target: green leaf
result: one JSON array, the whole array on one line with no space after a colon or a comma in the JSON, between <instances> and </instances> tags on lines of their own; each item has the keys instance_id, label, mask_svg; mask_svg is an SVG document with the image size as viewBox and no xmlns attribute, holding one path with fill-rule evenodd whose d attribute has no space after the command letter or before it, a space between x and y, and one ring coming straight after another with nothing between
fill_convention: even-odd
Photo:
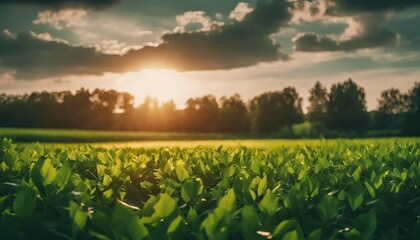
<instances>
[{"instance_id":1,"label":"green leaf","mask_svg":"<svg viewBox=\"0 0 420 240\"><path fill-rule=\"evenodd\" d=\"M330 196L326 195L327 196L324 196L320 203L316 205L316 210L321 219L324 224L328 222L337 216L339 212L339 201L335 200L334 196Z\"/></svg>"},{"instance_id":2,"label":"green leaf","mask_svg":"<svg viewBox=\"0 0 420 240\"><path fill-rule=\"evenodd\" d=\"M377 175L374 179L374 186L376 189L380 189L379 188L382 184L383 183L382 179L382 175Z\"/></svg>"},{"instance_id":3,"label":"green leaf","mask_svg":"<svg viewBox=\"0 0 420 240\"><path fill-rule=\"evenodd\" d=\"M72 201L70 201L69 206L70 217L72 220L74 228L75 226L76 231L79 230L83 229L86 224L87 219L88 215L86 212L84 212L82 208L76 203Z\"/></svg>"},{"instance_id":4,"label":"green leaf","mask_svg":"<svg viewBox=\"0 0 420 240\"><path fill-rule=\"evenodd\" d=\"M105 174L102 182L103 186L107 187L108 186L112 183L113 180L109 175Z\"/></svg>"},{"instance_id":5,"label":"green leaf","mask_svg":"<svg viewBox=\"0 0 420 240\"><path fill-rule=\"evenodd\" d=\"M204 188L204 186L202 180L199 178L195 178L197 179L190 179L185 182L184 183L181 190L181 198L186 202L188 202L192 199L196 197L201 194Z\"/></svg>"},{"instance_id":6,"label":"green leaf","mask_svg":"<svg viewBox=\"0 0 420 240\"><path fill-rule=\"evenodd\" d=\"M261 196L264 192L267 187L267 175L264 175L264 176L260 181L258 185L258 189L257 192L258 196Z\"/></svg>"},{"instance_id":7,"label":"green leaf","mask_svg":"<svg viewBox=\"0 0 420 240\"><path fill-rule=\"evenodd\" d=\"M36 197L35 192L33 189L26 185L22 185L19 190L13 203L13 209L16 213L19 216L23 218L29 217L34 211L36 206Z\"/></svg>"},{"instance_id":8,"label":"green leaf","mask_svg":"<svg viewBox=\"0 0 420 240\"><path fill-rule=\"evenodd\" d=\"M187 215L186 220L187 221L189 225L196 225L198 224L197 220L198 222L198 215L195 209L191 207L190 208Z\"/></svg>"},{"instance_id":9,"label":"green leaf","mask_svg":"<svg viewBox=\"0 0 420 240\"><path fill-rule=\"evenodd\" d=\"M320 240L322 235L322 231L321 228L319 228L315 230L310 233L306 239L309 240Z\"/></svg>"},{"instance_id":10,"label":"green leaf","mask_svg":"<svg viewBox=\"0 0 420 240\"><path fill-rule=\"evenodd\" d=\"M296 239L303 239L303 232L300 226L296 220L284 220L286 221L282 221L274 230L272 235L274 239L275 238L280 239L285 239L287 233L292 232L296 232L298 238Z\"/></svg>"},{"instance_id":11,"label":"green leaf","mask_svg":"<svg viewBox=\"0 0 420 240\"><path fill-rule=\"evenodd\" d=\"M373 198L375 198L376 194L374 188L366 181L365 180L365 185L367 190L368 190L369 195Z\"/></svg>"},{"instance_id":12,"label":"green leaf","mask_svg":"<svg viewBox=\"0 0 420 240\"><path fill-rule=\"evenodd\" d=\"M367 213L361 214L356 218L355 223L355 227L362 235L364 240L365 239L371 239L376 230L377 225L377 221L375 212L376 211L372 210Z\"/></svg>"},{"instance_id":13,"label":"green leaf","mask_svg":"<svg viewBox=\"0 0 420 240\"><path fill-rule=\"evenodd\" d=\"M258 216L254 207L252 206L244 206L241 210L241 218L240 225L241 233L244 239L248 239L251 240L256 239L261 236L257 235L257 233L259 228L258 221Z\"/></svg>"},{"instance_id":14,"label":"green leaf","mask_svg":"<svg viewBox=\"0 0 420 240\"><path fill-rule=\"evenodd\" d=\"M56 176L56 171L54 167L51 163L51 159L46 159L43 164L41 170L41 174L43 178L43 182L44 186L51 184L54 180Z\"/></svg>"},{"instance_id":15,"label":"green leaf","mask_svg":"<svg viewBox=\"0 0 420 240\"><path fill-rule=\"evenodd\" d=\"M297 230L286 233L282 239L285 240L299 240L299 237L297 231L295 231Z\"/></svg>"},{"instance_id":16,"label":"green leaf","mask_svg":"<svg viewBox=\"0 0 420 240\"><path fill-rule=\"evenodd\" d=\"M60 192L65 188L69 181L71 176L71 168L68 162L67 162L62 165L62 167L57 171L57 175L55 179L55 182L59 188L58 191L59 192Z\"/></svg>"},{"instance_id":17,"label":"green leaf","mask_svg":"<svg viewBox=\"0 0 420 240\"><path fill-rule=\"evenodd\" d=\"M169 235L171 235L175 233L175 232L182 223L183 220L181 216L179 214L170 224L168 228L166 233Z\"/></svg>"},{"instance_id":18,"label":"green leaf","mask_svg":"<svg viewBox=\"0 0 420 240\"><path fill-rule=\"evenodd\" d=\"M153 215L159 218L164 219L171 215L177 208L177 206L176 201L167 194L164 193L160 194L159 200L153 205L154 213Z\"/></svg>"},{"instance_id":19,"label":"green leaf","mask_svg":"<svg viewBox=\"0 0 420 240\"><path fill-rule=\"evenodd\" d=\"M127 227L127 232L130 239L140 240L146 238L149 234L148 229L137 219L131 220Z\"/></svg>"},{"instance_id":20,"label":"green leaf","mask_svg":"<svg viewBox=\"0 0 420 240\"><path fill-rule=\"evenodd\" d=\"M226 212L231 212L235 208L236 198L235 193L233 189L230 189L225 196L222 197L218 205L219 210L220 209L222 209Z\"/></svg>"},{"instance_id":21,"label":"green leaf","mask_svg":"<svg viewBox=\"0 0 420 240\"><path fill-rule=\"evenodd\" d=\"M113 194L113 189L109 189L103 192L103 197L106 199L111 198Z\"/></svg>"},{"instance_id":22,"label":"green leaf","mask_svg":"<svg viewBox=\"0 0 420 240\"><path fill-rule=\"evenodd\" d=\"M177 177L180 182L182 182L189 177L189 174L187 170L182 166L177 166L175 170L176 172Z\"/></svg>"},{"instance_id":23,"label":"green leaf","mask_svg":"<svg viewBox=\"0 0 420 240\"><path fill-rule=\"evenodd\" d=\"M261 211L269 215L270 216L274 216L275 213L278 208L278 202L279 200L277 196L269 189L268 189L265 194L258 206Z\"/></svg>"},{"instance_id":24,"label":"green leaf","mask_svg":"<svg viewBox=\"0 0 420 240\"><path fill-rule=\"evenodd\" d=\"M348 194L348 201L351 208L354 211L361 205L364 199L363 194L363 189L361 185L359 183L352 188Z\"/></svg>"},{"instance_id":25,"label":"green leaf","mask_svg":"<svg viewBox=\"0 0 420 240\"><path fill-rule=\"evenodd\" d=\"M53 182L56 176L56 171L54 167L53 167L51 163L51 159L46 159L42 157L38 159L38 160L33 167L31 171L31 178L34 183L38 189L41 193L41 195L45 195L45 187Z\"/></svg>"}]
</instances>

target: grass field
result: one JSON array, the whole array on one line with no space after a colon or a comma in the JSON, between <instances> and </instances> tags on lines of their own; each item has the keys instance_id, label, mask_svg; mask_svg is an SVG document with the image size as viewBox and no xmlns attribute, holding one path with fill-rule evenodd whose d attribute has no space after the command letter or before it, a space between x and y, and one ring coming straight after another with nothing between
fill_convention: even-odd
<instances>
[{"instance_id":1,"label":"grass field","mask_svg":"<svg viewBox=\"0 0 420 240\"><path fill-rule=\"evenodd\" d=\"M385 139L341 140L224 140L115 142L87 144L20 143L16 144L9 140L0 140L0 239L231 239L420 239L420 138L392 138Z\"/></svg>"},{"instance_id":2,"label":"grass field","mask_svg":"<svg viewBox=\"0 0 420 240\"><path fill-rule=\"evenodd\" d=\"M97 142L111 142L134 141L151 141L184 140L208 140L231 139L250 139L257 138L257 139L269 137L270 136L264 136L249 134L226 134L208 133L204 134L188 133L171 133L149 132L112 131L75 130L53 129L35 129L13 128L0 128L0 138L9 138L19 142L37 142L72 143Z\"/></svg>"}]
</instances>

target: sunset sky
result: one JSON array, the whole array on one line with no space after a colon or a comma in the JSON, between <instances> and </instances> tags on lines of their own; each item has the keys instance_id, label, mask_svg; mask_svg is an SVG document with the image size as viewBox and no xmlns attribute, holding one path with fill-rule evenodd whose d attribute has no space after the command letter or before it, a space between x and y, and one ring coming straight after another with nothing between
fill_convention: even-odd
<instances>
[{"instance_id":1,"label":"sunset sky","mask_svg":"<svg viewBox=\"0 0 420 240\"><path fill-rule=\"evenodd\" d=\"M131 92L139 103L148 95L159 98L162 102L173 98L178 107L183 108L186 98L211 94L218 97L239 93L245 101L265 91L280 90L287 86L295 86L305 101L308 96L308 91L317 79L329 88L332 84L351 78L366 89L368 109L374 109L381 91L395 86L406 92L420 77L420 0L315 0L311 1L261 0L248 1L220 0L0 0L0 93L25 93L36 91L76 90L82 87L112 89Z\"/></svg>"}]
</instances>

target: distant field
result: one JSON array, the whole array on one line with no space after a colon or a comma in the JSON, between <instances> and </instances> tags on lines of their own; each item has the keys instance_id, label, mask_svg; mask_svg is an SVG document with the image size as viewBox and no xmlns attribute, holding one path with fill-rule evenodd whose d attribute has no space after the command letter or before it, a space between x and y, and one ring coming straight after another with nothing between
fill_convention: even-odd
<instances>
[{"instance_id":1,"label":"distant field","mask_svg":"<svg viewBox=\"0 0 420 240\"><path fill-rule=\"evenodd\" d=\"M312 139L298 139L294 140L290 139L282 139L278 135L244 134L210 133L183 133L161 132L112 131L78 130L54 129L35 129L13 128L0 128L0 138L7 138L11 139L15 142L26 143L38 142L43 143L52 143L73 144L90 143L100 147L129 147L133 148L140 147L150 147L169 146L186 147L209 146L236 146L259 147L268 148L289 145L317 145L326 140ZM362 141L368 141L371 139L386 139L384 138L374 138L375 134L374 134ZM411 138L403 138L385 138L388 140L397 139L399 140ZM330 143L336 143L337 139L333 139Z\"/></svg>"},{"instance_id":2,"label":"distant field","mask_svg":"<svg viewBox=\"0 0 420 240\"><path fill-rule=\"evenodd\" d=\"M100 142L78 143L42 143L41 145L49 149L55 149L65 147L76 147L82 145L87 145L99 148L115 149L116 148L123 149L128 148L133 149L146 148L144 149L163 148L195 148L199 147L206 148L216 148L220 147L227 148L238 148L243 147L263 149L275 149L281 147L289 147L293 148L308 147L315 147L324 146L337 147L348 144L361 146L380 145L385 143L390 144L398 143L415 142L420 145L420 138L382 138L378 139L307 139L239 139L201 140L163 140L135 141L113 142ZM31 143L23 143L24 146Z\"/></svg>"},{"instance_id":3,"label":"distant field","mask_svg":"<svg viewBox=\"0 0 420 240\"><path fill-rule=\"evenodd\" d=\"M262 138L262 136L247 134L214 134L210 133L206 134L186 133L173 133L151 132L116 131L103 131L81 130L46 129L32 129L10 128L0 128L0 138L10 138L17 142L38 142L71 143L98 142L112 142L135 141L156 141L179 140L206 140L229 139L239 139Z\"/></svg>"}]
</instances>

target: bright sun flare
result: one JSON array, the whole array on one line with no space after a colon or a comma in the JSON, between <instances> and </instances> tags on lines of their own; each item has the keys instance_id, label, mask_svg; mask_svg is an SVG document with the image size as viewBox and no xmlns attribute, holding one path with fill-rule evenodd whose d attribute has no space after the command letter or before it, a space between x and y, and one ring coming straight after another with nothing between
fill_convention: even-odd
<instances>
[{"instance_id":1,"label":"bright sun flare","mask_svg":"<svg viewBox=\"0 0 420 240\"><path fill-rule=\"evenodd\" d=\"M141 104L147 96L158 98L160 104L170 100L174 100L178 108L183 108L185 103L185 99L193 95L192 85L189 79L182 74L174 70L162 69L146 69L138 72L130 73L125 74L116 81L116 87L117 89L131 93L135 98L135 105Z\"/></svg>"}]
</instances>

